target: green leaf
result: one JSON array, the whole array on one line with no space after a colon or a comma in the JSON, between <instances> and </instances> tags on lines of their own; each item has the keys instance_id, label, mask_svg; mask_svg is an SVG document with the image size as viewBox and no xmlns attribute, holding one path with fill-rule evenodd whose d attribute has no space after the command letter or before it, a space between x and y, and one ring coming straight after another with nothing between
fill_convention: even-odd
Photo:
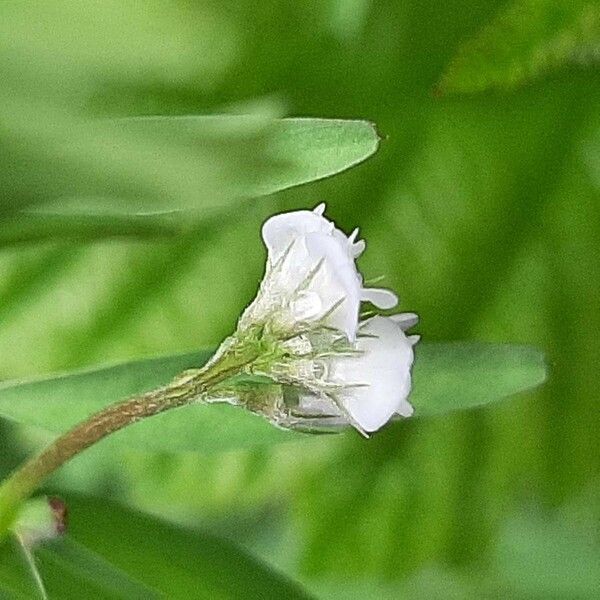
<instances>
[{"instance_id":1,"label":"green leaf","mask_svg":"<svg viewBox=\"0 0 600 600\"><path fill-rule=\"evenodd\" d=\"M119 569L102 557L68 537L41 545L34 554L35 568L49 598L78 600L84 594L89 597L105 599L128 598L147 598L152 599L160 597L155 591Z\"/></svg>"},{"instance_id":2,"label":"green leaf","mask_svg":"<svg viewBox=\"0 0 600 600\"><path fill-rule=\"evenodd\" d=\"M32 568L32 564L27 552L17 538L13 536L0 540L0 598L22 599L41 598L39 583L36 579L35 572Z\"/></svg>"},{"instance_id":3,"label":"green leaf","mask_svg":"<svg viewBox=\"0 0 600 600\"><path fill-rule=\"evenodd\" d=\"M281 164L281 168L256 183L256 187L249 189L248 194L252 196L270 194L294 186L331 176L358 164L376 152L379 144L379 137L373 124L366 121L354 120L297 118L290 118L276 121L271 128L268 152L274 160Z\"/></svg>"},{"instance_id":4,"label":"green leaf","mask_svg":"<svg viewBox=\"0 0 600 600\"><path fill-rule=\"evenodd\" d=\"M510 88L569 65L590 65L598 61L600 50L600 9L597 3L590 0L517 0L504 9L475 37L463 45L450 63L439 84L439 92L444 93L478 92L491 88Z\"/></svg>"},{"instance_id":5,"label":"green leaf","mask_svg":"<svg viewBox=\"0 0 600 600\"><path fill-rule=\"evenodd\" d=\"M153 152L144 142L118 132L106 121L90 122L89 117L111 114L107 106L98 106L98 93L145 85L150 81L164 86L194 84L203 88L214 85L234 56L235 44L228 24L214 9L204 6L182 11L156 3L151 6L122 6L114 0L108 0L85 10L65 0L58 0L48 7L29 0L3 2L0 23L0 78L0 120L2 127L0 150L4 174L0 183L0 213L4 216L57 198L81 192L106 194L117 193L132 200L144 197L151 203L160 201L160 180L151 181ZM177 182L169 180L168 168L176 167L176 148L161 148L170 158L156 174L163 182L163 195L176 194ZM222 177L218 175L209 177L202 189L206 191ZM206 170L210 162L204 161L199 167ZM106 32L110 32L111 43L107 43ZM183 163L178 172L186 169Z\"/></svg>"},{"instance_id":6,"label":"green leaf","mask_svg":"<svg viewBox=\"0 0 600 600\"><path fill-rule=\"evenodd\" d=\"M67 499L70 517L68 534L63 538L40 544L33 552L33 562L24 566L14 561L20 559L18 543L10 538L0 545L0 563L0 591L8 590L16 598L41 598L31 573L35 571L50 600L77 600L83 597L107 599L128 598L150 599L157 598L274 598L309 598L298 585L272 570L231 543L209 534L183 529L106 501L73 497Z\"/></svg>"},{"instance_id":7,"label":"green leaf","mask_svg":"<svg viewBox=\"0 0 600 600\"><path fill-rule=\"evenodd\" d=\"M13 246L44 241L62 240L79 241L93 241L114 238L155 239L172 238L186 230L186 224L174 214L158 215L120 215L52 214L29 211L20 213L12 218L6 219L0 232L0 247Z\"/></svg>"},{"instance_id":8,"label":"green leaf","mask_svg":"<svg viewBox=\"0 0 600 600\"><path fill-rule=\"evenodd\" d=\"M503 344L491 344L471 342L453 342L451 343L425 344L417 346L414 373L414 385L411 400L415 408L415 414L419 416L428 416L481 406L535 387L545 380L547 373L543 353L532 347Z\"/></svg>"},{"instance_id":9,"label":"green leaf","mask_svg":"<svg viewBox=\"0 0 600 600\"><path fill-rule=\"evenodd\" d=\"M45 132L30 132L32 144L17 155L12 151L7 158L11 168L0 189L0 199L23 198L25 203L38 206L18 215L9 226L8 239L19 239L19 223L23 224L22 240L55 230L61 234L70 224L78 230L90 229L97 235L121 234L129 230L134 235L142 229L163 229L165 214L181 231L193 223L243 199L269 194L338 173L367 158L377 150L378 137L372 124L362 121L307 119L272 120L248 116L149 117L115 120L56 124L57 115L48 116ZM174 219L173 211L184 211ZM48 216L51 221L39 223Z\"/></svg>"},{"instance_id":10,"label":"green leaf","mask_svg":"<svg viewBox=\"0 0 600 600\"><path fill-rule=\"evenodd\" d=\"M254 140L241 137L235 141L219 142L224 148L214 148L215 140L205 140L206 131L224 131L229 137L238 130L246 131L253 120L248 117L232 116L196 116L129 119L118 121L123 127L119 134L130 128L148 136L148 150L153 149L152 179L164 169L165 177L161 186L177 172L178 184L188 186L169 198L161 197L158 205L152 200L154 193L137 200L124 201L114 189L100 200L91 188L86 196L55 201L37 208L19 212L5 222L0 233L0 247L52 239L93 240L119 237L150 238L168 238L187 232L201 221L212 223L223 216L218 208L240 198L262 196L337 174L365 160L378 149L379 138L373 124L365 121L299 118L275 120L264 125L264 131L257 130ZM212 194L210 202L201 194L214 175L204 171L202 165L204 153L216 155L225 148L230 153L246 153L253 157L252 169L244 171L237 163L230 173L231 180L217 182L221 192ZM190 139L189 171L181 172L182 164L169 165L168 146L181 144L184 139ZM212 165L218 173L230 158L221 165ZM223 196L223 190L229 190L229 198ZM116 136L111 148L118 142ZM121 168L127 169L127 160Z\"/></svg>"},{"instance_id":11,"label":"green leaf","mask_svg":"<svg viewBox=\"0 0 600 600\"><path fill-rule=\"evenodd\" d=\"M64 432L100 409L119 400L160 386L185 369L199 366L208 359L210 352L189 354L139 361L22 383L7 383L0 387L0 416L41 428L56 434ZM414 372L415 385L412 398L418 414L425 416L486 404L537 385L545 379L545 367L541 353L533 349L519 346L467 343L425 344L418 348ZM172 452L190 450L209 452L270 444L300 438L302 434L276 429L265 420L239 407L219 405L195 405L173 410L136 424L112 436L112 443L121 443L146 449Z\"/></svg>"}]
</instances>

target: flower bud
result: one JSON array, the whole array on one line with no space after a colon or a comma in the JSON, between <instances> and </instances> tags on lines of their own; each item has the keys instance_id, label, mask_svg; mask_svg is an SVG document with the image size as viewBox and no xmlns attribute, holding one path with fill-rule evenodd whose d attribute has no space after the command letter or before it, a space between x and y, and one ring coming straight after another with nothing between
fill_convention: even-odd
<instances>
[{"instance_id":1,"label":"flower bud","mask_svg":"<svg viewBox=\"0 0 600 600\"><path fill-rule=\"evenodd\" d=\"M44 541L56 538L64 534L67 528L67 507L61 499L54 497L42 497L32 499L25 503L22 507L12 529L26 547L31 548Z\"/></svg>"}]
</instances>

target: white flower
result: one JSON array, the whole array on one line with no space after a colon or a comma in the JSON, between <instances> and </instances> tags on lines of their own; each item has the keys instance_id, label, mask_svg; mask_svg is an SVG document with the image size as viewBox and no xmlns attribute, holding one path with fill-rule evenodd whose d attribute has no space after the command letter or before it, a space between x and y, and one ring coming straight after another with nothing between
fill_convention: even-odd
<instances>
[{"instance_id":1,"label":"white flower","mask_svg":"<svg viewBox=\"0 0 600 600\"><path fill-rule=\"evenodd\" d=\"M320 205L313 211L298 211L272 216L263 226L262 235L268 254L266 271L257 296L241 317L236 332L214 357L215 365L234 355L234 363L242 357L249 357L243 369L246 374L264 376L280 391L261 395L248 387L229 390L229 401L244 405L280 426L303 429L338 428L350 424L365 435L380 428L397 414L406 417L414 413L408 398L411 388L411 369L413 361L413 347L419 336L406 336L405 331L419 319L413 312L389 317L377 316L359 323L360 303L368 300L381 309L396 307L398 300L394 293L385 289L363 287L363 281L354 261L365 250L365 242L357 239L358 230L347 236L323 216L324 205Z\"/></svg>"},{"instance_id":2,"label":"white flower","mask_svg":"<svg viewBox=\"0 0 600 600\"><path fill-rule=\"evenodd\" d=\"M378 307L385 309L393 308L397 303L397 297L390 290L375 288L363 288L362 278L356 268L355 259L365 250L365 241L357 240L358 229L348 237L323 216L325 205L321 204L312 211L303 210L276 215L266 221L262 230L262 236L268 252L266 272L256 299L247 309L240 320L239 329L244 331L250 324L267 323L282 331L293 332L313 323L332 328L344 333L348 340L355 341L361 301L370 301Z\"/></svg>"},{"instance_id":3,"label":"white flower","mask_svg":"<svg viewBox=\"0 0 600 600\"><path fill-rule=\"evenodd\" d=\"M299 396L298 413L319 414L322 422L325 415L345 418L361 432L372 432L378 430L396 414L406 417L412 416L413 408L408 399L411 388L411 368L413 361L413 345L419 340L418 336L406 336L404 331L416 323L419 318L411 312L390 317L376 316L360 324L357 340L353 346L356 353L334 354L321 362L322 378L308 383L312 391Z\"/></svg>"}]
</instances>

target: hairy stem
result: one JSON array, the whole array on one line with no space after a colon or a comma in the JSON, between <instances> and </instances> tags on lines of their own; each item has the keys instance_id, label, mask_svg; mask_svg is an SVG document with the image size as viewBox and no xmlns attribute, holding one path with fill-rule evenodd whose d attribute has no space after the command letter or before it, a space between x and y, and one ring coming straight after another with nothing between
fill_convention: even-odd
<instances>
[{"instance_id":1,"label":"hairy stem","mask_svg":"<svg viewBox=\"0 0 600 600\"><path fill-rule=\"evenodd\" d=\"M140 420L183 405L190 402L198 396L199 391L193 387L175 387L156 390L108 407L72 429L58 438L40 453L27 461L0 487L0 537L15 517L15 512L21 502L34 492L44 479L76 455L113 433Z\"/></svg>"},{"instance_id":2,"label":"hairy stem","mask_svg":"<svg viewBox=\"0 0 600 600\"><path fill-rule=\"evenodd\" d=\"M207 394L211 387L223 381L235 373L253 358L234 351L224 356L222 360L212 361L203 368L184 373L167 386L129 399L103 409L58 438L40 453L27 461L0 486L0 539L15 520L20 504L31 495L44 479L76 455L115 432L141 420L184 405L189 404Z\"/></svg>"}]
</instances>

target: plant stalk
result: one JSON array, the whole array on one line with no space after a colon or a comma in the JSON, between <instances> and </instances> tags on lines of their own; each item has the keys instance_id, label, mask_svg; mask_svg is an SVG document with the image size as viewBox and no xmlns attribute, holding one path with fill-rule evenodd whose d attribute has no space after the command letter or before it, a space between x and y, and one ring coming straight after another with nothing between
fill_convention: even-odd
<instances>
[{"instance_id":1,"label":"plant stalk","mask_svg":"<svg viewBox=\"0 0 600 600\"><path fill-rule=\"evenodd\" d=\"M168 385L110 406L95 414L58 438L40 453L28 460L7 479L0 487L0 539L8 531L17 516L19 507L48 476L76 455L115 432L141 420L191 403L205 396L212 387L236 373L253 359L253 356L244 356L245 352L234 351L223 355L221 360L211 361L203 368L185 372Z\"/></svg>"}]
</instances>

